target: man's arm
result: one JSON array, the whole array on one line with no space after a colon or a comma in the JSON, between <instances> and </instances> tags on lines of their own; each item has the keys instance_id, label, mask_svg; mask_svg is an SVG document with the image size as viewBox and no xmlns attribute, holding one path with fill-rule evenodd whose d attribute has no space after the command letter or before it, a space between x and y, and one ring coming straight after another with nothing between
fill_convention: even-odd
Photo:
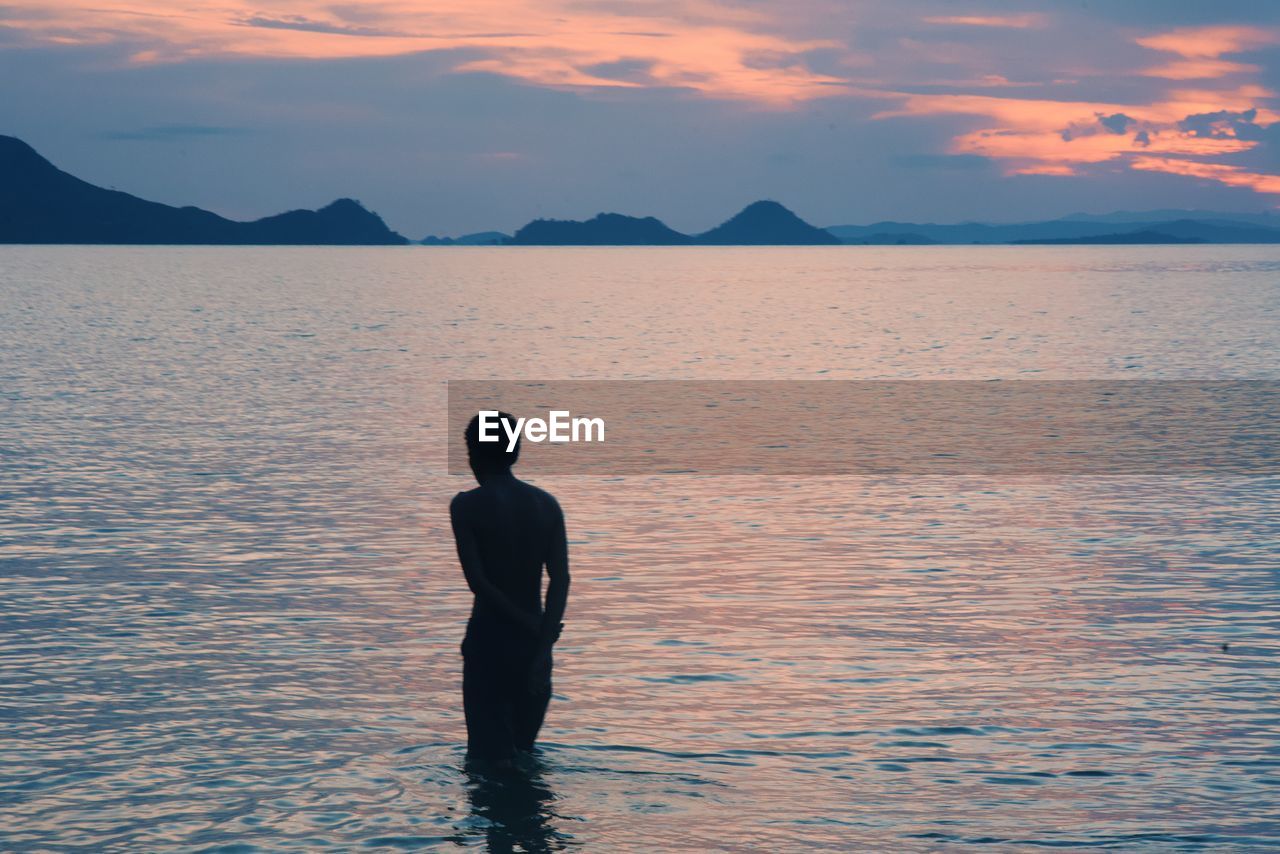
<instances>
[{"instance_id":1,"label":"man's arm","mask_svg":"<svg viewBox=\"0 0 1280 854\"><path fill-rule=\"evenodd\" d=\"M563 514L558 505L553 503L555 517L550 548L546 560L546 565L549 579L542 622L539 634L542 644L548 649L558 639L566 607L570 581L566 530Z\"/></svg>"},{"instance_id":2,"label":"man's arm","mask_svg":"<svg viewBox=\"0 0 1280 854\"><path fill-rule=\"evenodd\" d=\"M468 585L477 598L483 601L497 612L534 635L540 635L541 625L535 615L519 608L504 594L489 582L484 573L478 545L469 523L463 503L463 497L460 493L451 502L450 515L458 556Z\"/></svg>"}]
</instances>

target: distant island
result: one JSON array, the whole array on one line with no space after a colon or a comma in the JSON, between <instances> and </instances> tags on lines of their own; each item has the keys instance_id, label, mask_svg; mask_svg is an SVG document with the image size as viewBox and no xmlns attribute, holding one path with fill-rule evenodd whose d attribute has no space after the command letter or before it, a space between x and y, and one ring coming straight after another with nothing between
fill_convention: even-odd
<instances>
[{"instance_id":1,"label":"distant island","mask_svg":"<svg viewBox=\"0 0 1280 854\"><path fill-rule=\"evenodd\" d=\"M889 245L912 246L943 245L1120 245L1220 243L1261 244L1280 243L1280 216L1189 211L1118 212L1110 215L1077 214L1057 220L1010 224L927 224L885 221L868 225L812 226L775 201L755 201L721 225L700 234L685 234L672 229L654 217L637 217L605 212L585 221L536 219L509 236L499 232L485 232L452 240L430 237L422 243L429 245L574 245L597 246L673 245Z\"/></svg>"},{"instance_id":2,"label":"distant island","mask_svg":"<svg viewBox=\"0 0 1280 854\"><path fill-rule=\"evenodd\" d=\"M695 242L705 245L819 245L840 244L840 240L828 231L808 224L782 205L773 201L758 201L749 205L740 212L720 225L696 237Z\"/></svg>"},{"instance_id":3,"label":"distant island","mask_svg":"<svg viewBox=\"0 0 1280 854\"><path fill-rule=\"evenodd\" d=\"M676 231L657 218L603 212L587 220L535 219L514 232L482 231L456 237L428 236L418 243L429 246L599 246L884 245L915 246L972 244L1111 245L1229 243L1240 244L1280 244L1280 215L1171 210L1072 215L1055 220L1007 224L969 223L945 224L884 221L863 225L813 226L776 201L762 200L750 204L718 226L694 235ZM411 242L389 228L380 217L350 198L339 199L318 210L295 210L248 222L234 221L196 207L173 207L93 185L58 169L26 143L12 136L0 136L0 243L77 244L358 245L403 245Z\"/></svg>"},{"instance_id":4,"label":"distant island","mask_svg":"<svg viewBox=\"0 0 1280 854\"><path fill-rule=\"evenodd\" d=\"M1143 213L1118 212L1106 216L1078 214L1056 220L1009 224L964 223L958 224L911 223L886 221L865 225L832 226L825 229L845 243L859 245L1078 244L1093 245L1213 243L1267 244L1280 243L1280 216L1189 211L1155 211Z\"/></svg>"},{"instance_id":5,"label":"distant island","mask_svg":"<svg viewBox=\"0 0 1280 854\"><path fill-rule=\"evenodd\" d=\"M13 137L0 136L0 243L67 244L372 245L404 245L410 241L389 229L381 218L351 199L339 199L319 210L296 210L248 222L234 221L195 207L175 207L141 199L126 193L94 186L56 168L27 144Z\"/></svg>"},{"instance_id":6,"label":"distant island","mask_svg":"<svg viewBox=\"0 0 1280 854\"><path fill-rule=\"evenodd\" d=\"M1206 243L1204 239L1196 237L1180 237L1156 231L1138 231L1132 232L1075 237L1026 239L1014 241L1015 244L1030 245L1086 245L1189 244Z\"/></svg>"},{"instance_id":7,"label":"distant island","mask_svg":"<svg viewBox=\"0 0 1280 854\"><path fill-rule=\"evenodd\" d=\"M613 213L602 213L586 221L537 219L517 230L507 243L515 245L686 245L692 242L690 237L671 229L654 217L639 218Z\"/></svg>"},{"instance_id":8,"label":"distant island","mask_svg":"<svg viewBox=\"0 0 1280 854\"><path fill-rule=\"evenodd\" d=\"M456 238L429 236L420 241L421 245L436 246L451 246L455 245L480 246L501 245L507 243L510 239L510 235L496 231L485 231L476 233L467 234Z\"/></svg>"},{"instance_id":9,"label":"distant island","mask_svg":"<svg viewBox=\"0 0 1280 854\"><path fill-rule=\"evenodd\" d=\"M536 219L509 236L499 232L484 232L451 240L432 237L422 241L427 245L576 245L599 246L672 245L879 245L917 246L940 245L1119 245L1219 243L1262 244L1280 243L1280 216L1183 211L1158 211L1147 214L1121 213L1100 216L1080 214L1049 221L1012 224L925 224L885 221L868 225L812 226L775 201L757 201L711 231L691 235L675 231L656 218L602 213L586 221Z\"/></svg>"},{"instance_id":10,"label":"distant island","mask_svg":"<svg viewBox=\"0 0 1280 854\"><path fill-rule=\"evenodd\" d=\"M587 221L535 220L517 231L508 242L512 245L837 245L841 241L829 232L806 223L782 205L773 201L756 201L717 227L700 234L690 235L675 231L654 217L639 218L613 213L602 213Z\"/></svg>"}]
</instances>

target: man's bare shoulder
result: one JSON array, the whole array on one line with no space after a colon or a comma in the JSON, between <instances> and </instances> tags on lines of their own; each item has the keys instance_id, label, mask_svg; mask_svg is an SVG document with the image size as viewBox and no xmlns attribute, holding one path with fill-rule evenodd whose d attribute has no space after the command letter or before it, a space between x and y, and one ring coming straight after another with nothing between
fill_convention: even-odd
<instances>
[{"instance_id":1,"label":"man's bare shoulder","mask_svg":"<svg viewBox=\"0 0 1280 854\"><path fill-rule=\"evenodd\" d=\"M480 489L481 488L477 487L470 490L462 491L458 492L451 501L450 506L450 512L452 516L468 516L473 512Z\"/></svg>"},{"instance_id":2,"label":"man's bare shoulder","mask_svg":"<svg viewBox=\"0 0 1280 854\"><path fill-rule=\"evenodd\" d=\"M533 494L544 500L555 502L556 499L547 491L533 484L526 481L518 481L522 488L526 489Z\"/></svg>"},{"instance_id":3,"label":"man's bare shoulder","mask_svg":"<svg viewBox=\"0 0 1280 854\"><path fill-rule=\"evenodd\" d=\"M560 515L561 511L558 501L552 494L534 485L524 481L519 481L522 487L528 491L541 504L548 509Z\"/></svg>"}]
</instances>

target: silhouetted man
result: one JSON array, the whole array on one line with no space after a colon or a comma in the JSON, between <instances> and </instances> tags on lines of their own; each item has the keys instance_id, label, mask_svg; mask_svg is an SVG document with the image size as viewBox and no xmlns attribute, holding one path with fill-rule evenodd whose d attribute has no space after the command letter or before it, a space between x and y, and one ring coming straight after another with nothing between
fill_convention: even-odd
<instances>
[{"instance_id":1,"label":"silhouetted man","mask_svg":"<svg viewBox=\"0 0 1280 854\"><path fill-rule=\"evenodd\" d=\"M498 429L500 441L480 442L479 416L472 420L465 431L470 467L480 486L456 496L449 507L457 551L467 583L475 596L462 648L464 709L468 732L468 757L508 763L518 750L532 750L551 695L552 646L559 637L570 582L565 527L561 508L549 493L516 479L510 469L519 456L519 443L508 453L505 432ZM545 611L541 599L543 565L549 577ZM515 418L500 412L498 418L514 427Z\"/></svg>"}]
</instances>

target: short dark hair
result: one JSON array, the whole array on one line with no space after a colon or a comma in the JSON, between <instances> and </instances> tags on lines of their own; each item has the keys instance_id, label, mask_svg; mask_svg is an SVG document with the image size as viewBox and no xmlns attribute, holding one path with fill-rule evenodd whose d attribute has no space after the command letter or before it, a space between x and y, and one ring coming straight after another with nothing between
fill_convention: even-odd
<instances>
[{"instance_id":1,"label":"short dark hair","mask_svg":"<svg viewBox=\"0 0 1280 854\"><path fill-rule=\"evenodd\" d=\"M499 429L499 441L480 442L480 416L478 414L471 419L464 433L468 454L472 462L478 466L489 469L508 469L517 462L520 451L520 439L518 435L514 449L507 451L509 439L505 429ZM515 428L518 419L508 413L499 411L497 417L500 423Z\"/></svg>"}]
</instances>

